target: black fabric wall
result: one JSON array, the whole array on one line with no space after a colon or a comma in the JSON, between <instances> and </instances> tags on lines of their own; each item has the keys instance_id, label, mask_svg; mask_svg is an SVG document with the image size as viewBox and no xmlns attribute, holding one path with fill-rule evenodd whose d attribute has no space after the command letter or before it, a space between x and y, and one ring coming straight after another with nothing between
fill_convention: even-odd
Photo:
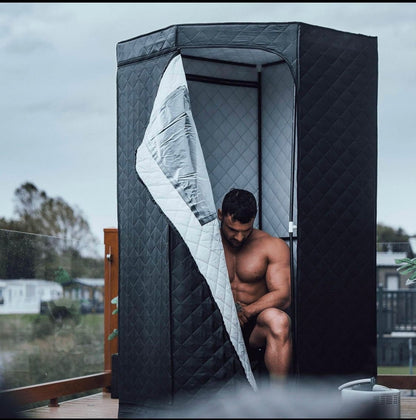
<instances>
[{"instance_id":1,"label":"black fabric wall","mask_svg":"<svg viewBox=\"0 0 416 420\"><path fill-rule=\"evenodd\" d=\"M376 224L377 136L377 38L365 37L302 24L300 35L300 84L298 94L298 238L297 297L297 371L304 375L349 375L361 377L375 376L377 370L376 355L376 263L375 258Z\"/></svg>"},{"instance_id":2,"label":"black fabric wall","mask_svg":"<svg viewBox=\"0 0 416 420\"><path fill-rule=\"evenodd\" d=\"M171 329L170 334L172 345L172 402L196 401L205 397L207 392L216 388L217 393L226 389L248 384L244 371L224 326L222 317L218 308L204 279L200 273L187 247L177 232L171 228L170 241L170 256L171 278L170 296L171 300Z\"/></svg>"},{"instance_id":3,"label":"black fabric wall","mask_svg":"<svg viewBox=\"0 0 416 420\"><path fill-rule=\"evenodd\" d=\"M167 241L168 233L168 225L165 217L151 199L149 194L142 184L135 170L136 158L136 150L142 140L152 108L159 81L171 56L169 55L119 67L117 75L117 95L118 117L117 125L118 205L118 222L120 253L119 294L119 403L130 402L160 400L171 401L172 378L170 352L170 325L169 266L166 262L168 255Z\"/></svg>"}]
</instances>

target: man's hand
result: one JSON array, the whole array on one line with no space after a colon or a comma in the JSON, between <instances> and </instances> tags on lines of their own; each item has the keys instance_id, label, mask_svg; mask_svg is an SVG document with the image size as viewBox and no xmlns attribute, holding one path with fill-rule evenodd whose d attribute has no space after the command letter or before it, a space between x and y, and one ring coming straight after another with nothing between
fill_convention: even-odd
<instances>
[{"instance_id":1,"label":"man's hand","mask_svg":"<svg viewBox=\"0 0 416 420\"><path fill-rule=\"evenodd\" d=\"M236 303L236 308L241 328L242 327L246 324L251 316L247 310L248 309L246 309L248 305L238 301Z\"/></svg>"}]
</instances>

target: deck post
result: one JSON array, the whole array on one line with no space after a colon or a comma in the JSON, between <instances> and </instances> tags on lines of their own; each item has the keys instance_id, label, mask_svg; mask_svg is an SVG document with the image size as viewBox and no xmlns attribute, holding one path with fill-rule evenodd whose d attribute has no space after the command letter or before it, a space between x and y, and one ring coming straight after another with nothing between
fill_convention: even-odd
<instances>
[{"instance_id":1,"label":"deck post","mask_svg":"<svg viewBox=\"0 0 416 420\"><path fill-rule=\"evenodd\" d=\"M112 314L116 306L110 302L114 297L118 296L118 283L119 261L118 228L106 228L104 231L104 243L105 247L104 264L105 264L104 277L105 282L104 289L104 371L112 370L111 361L112 354L118 353L118 338L116 337L108 341L108 337L113 330L118 328L118 314Z\"/></svg>"}]
</instances>

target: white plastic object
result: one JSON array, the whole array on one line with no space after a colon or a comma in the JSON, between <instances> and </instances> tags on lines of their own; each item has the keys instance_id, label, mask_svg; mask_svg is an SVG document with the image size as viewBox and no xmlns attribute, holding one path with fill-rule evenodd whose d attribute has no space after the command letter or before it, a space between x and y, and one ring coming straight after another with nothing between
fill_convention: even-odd
<instances>
[{"instance_id":1,"label":"white plastic object","mask_svg":"<svg viewBox=\"0 0 416 420\"><path fill-rule=\"evenodd\" d=\"M375 383L375 378L366 378L348 382L338 387L341 392L343 402L348 403L363 404L364 403L372 404L377 411L378 416L384 418L400 418L400 390L386 387Z\"/></svg>"},{"instance_id":2,"label":"white plastic object","mask_svg":"<svg viewBox=\"0 0 416 420\"><path fill-rule=\"evenodd\" d=\"M361 379L353 381L348 382L338 387L339 390L341 390L352 387L352 386L366 383L375 384L375 378L368 378L364 379Z\"/></svg>"}]
</instances>

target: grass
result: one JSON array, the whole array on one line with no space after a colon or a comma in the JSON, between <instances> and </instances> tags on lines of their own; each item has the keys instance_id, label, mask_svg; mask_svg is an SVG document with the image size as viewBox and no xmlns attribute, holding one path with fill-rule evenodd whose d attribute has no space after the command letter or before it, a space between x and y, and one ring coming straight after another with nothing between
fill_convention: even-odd
<instances>
[{"instance_id":1,"label":"grass","mask_svg":"<svg viewBox=\"0 0 416 420\"><path fill-rule=\"evenodd\" d=\"M73 318L56 321L47 315L41 314L24 314L22 315L0 315L0 374L4 379L7 388L21 387L90 374L102 371L104 366L104 314L88 314Z\"/></svg>"},{"instance_id":2,"label":"grass","mask_svg":"<svg viewBox=\"0 0 416 420\"><path fill-rule=\"evenodd\" d=\"M101 372L104 367L104 314L78 314L62 320L57 320L45 314L34 314L0 315L0 375L4 389L8 389L38 384ZM61 401L81 397L95 393L97 389L61 398ZM27 405L27 409L45 405L44 401Z\"/></svg>"},{"instance_id":3,"label":"grass","mask_svg":"<svg viewBox=\"0 0 416 420\"><path fill-rule=\"evenodd\" d=\"M410 374L410 370L409 366L379 366L376 372L380 375L386 374L387 375L405 375ZM416 366L413 366L413 370L412 374L415 373L416 375Z\"/></svg>"}]
</instances>

